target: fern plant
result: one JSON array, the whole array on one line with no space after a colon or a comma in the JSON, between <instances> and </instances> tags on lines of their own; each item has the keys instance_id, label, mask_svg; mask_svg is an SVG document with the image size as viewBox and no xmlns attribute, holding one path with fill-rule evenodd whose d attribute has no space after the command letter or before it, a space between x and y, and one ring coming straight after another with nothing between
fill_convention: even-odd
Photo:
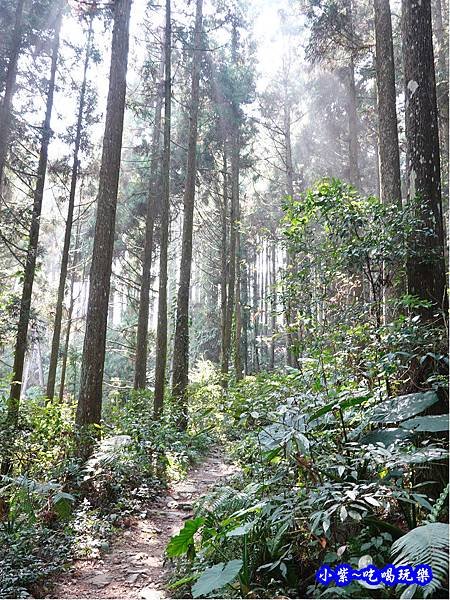
<instances>
[{"instance_id":1,"label":"fern plant","mask_svg":"<svg viewBox=\"0 0 450 600\"><path fill-rule=\"evenodd\" d=\"M417 527L395 541L392 547L392 555L395 557L394 564L398 566L403 565L407 565L416 566L422 564L426 564L431 567L433 574L433 579L424 589L424 597L427 597L443 586L448 578L449 566L449 525L442 523L428 523L428 524Z\"/></svg>"},{"instance_id":2,"label":"fern plant","mask_svg":"<svg viewBox=\"0 0 450 600\"><path fill-rule=\"evenodd\" d=\"M448 484L441 493L434 505L431 511L425 520L424 524L429 523L434 523L438 520L439 516L445 505L449 492L450 484Z\"/></svg>"},{"instance_id":3,"label":"fern plant","mask_svg":"<svg viewBox=\"0 0 450 600\"><path fill-rule=\"evenodd\" d=\"M254 502L254 496L250 495L244 491L240 491L230 486L223 486L218 489L208 493L198 502L196 513L198 516L213 517L214 520L218 520L233 513L246 508Z\"/></svg>"}]
</instances>

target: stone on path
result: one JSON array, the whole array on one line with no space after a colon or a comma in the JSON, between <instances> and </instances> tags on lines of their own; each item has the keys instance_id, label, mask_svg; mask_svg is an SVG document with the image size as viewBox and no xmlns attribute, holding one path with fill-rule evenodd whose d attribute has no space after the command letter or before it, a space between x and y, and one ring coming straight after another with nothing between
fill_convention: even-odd
<instances>
[{"instance_id":1,"label":"stone on path","mask_svg":"<svg viewBox=\"0 0 450 600\"><path fill-rule=\"evenodd\" d=\"M163 593L159 590L154 588L144 587L146 588L141 589L139 593L139 597L143 600L159 600L165 597Z\"/></svg>"},{"instance_id":2,"label":"stone on path","mask_svg":"<svg viewBox=\"0 0 450 600\"><path fill-rule=\"evenodd\" d=\"M112 579L112 575L105 573L101 573L103 574L99 574L88 580L88 583L98 588L102 588L110 584Z\"/></svg>"}]
</instances>

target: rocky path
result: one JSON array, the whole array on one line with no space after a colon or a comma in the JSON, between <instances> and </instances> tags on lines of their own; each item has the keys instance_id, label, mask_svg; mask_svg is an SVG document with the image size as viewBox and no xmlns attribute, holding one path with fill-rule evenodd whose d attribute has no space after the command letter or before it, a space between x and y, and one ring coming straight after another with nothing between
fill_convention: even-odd
<instances>
[{"instance_id":1,"label":"rocky path","mask_svg":"<svg viewBox=\"0 0 450 600\"><path fill-rule=\"evenodd\" d=\"M186 479L173 484L167 491L166 497L151 505L147 513L147 518L136 522L119 537L112 547L111 552L98 559L76 561L68 573L64 574L57 582L51 594L53 598L97 598L102 599L111 598L153 600L169 597L165 587L168 576L168 570L164 563L164 552L169 540L183 525L184 521L192 516L192 503L203 495L218 481L233 473L235 468L226 462L219 452L215 451L200 464L190 470Z\"/></svg>"}]
</instances>

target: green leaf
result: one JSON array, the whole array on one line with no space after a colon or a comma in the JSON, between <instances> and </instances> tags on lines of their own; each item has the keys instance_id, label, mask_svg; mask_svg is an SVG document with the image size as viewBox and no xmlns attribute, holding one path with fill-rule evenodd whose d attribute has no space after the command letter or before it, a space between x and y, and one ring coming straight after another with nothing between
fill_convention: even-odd
<instances>
[{"instance_id":1,"label":"green leaf","mask_svg":"<svg viewBox=\"0 0 450 600\"><path fill-rule=\"evenodd\" d=\"M367 400L368 400L369 396L365 395L366 396L360 396L356 397L348 398L342 401L339 405L341 409L347 409L360 404Z\"/></svg>"},{"instance_id":2,"label":"green leaf","mask_svg":"<svg viewBox=\"0 0 450 600\"><path fill-rule=\"evenodd\" d=\"M361 521L362 519L362 515L358 512L355 510L349 510L348 512L350 517L356 521Z\"/></svg>"},{"instance_id":3,"label":"green leaf","mask_svg":"<svg viewBox=\"0 0 450 600\"><path fill-rule=\"evenodd\" d=\"M406 439L412 435L407 431L403 429L399 428L388 428L384 429L378 429L370 432L365 435L361 438L361 444L367 445L374 444L381 442L387 447L399 440Z\"/></svg>"},{"instance_id":4,"label":"green leaf","mask_svg":"<svg viewBox=\"0 0 450 600\"><path fill-rule=\"evenodd\" d=\"M194 575L184 577L167 586L168 590L173 590L177 589L182 586L196 580L198 578L198 574L194 574Z\"/></svg>"},{"instance_id":5,"label":"green leaf","mask_svg":"<svg viewBox=\"0 0 450 600\"><path fill-rule=\"evenodd\" d=\"M362 396L347 398L340 401L334 401L325 405L312 414L309 418L309 423L328 413L336 409L341 408L342 410L347 409L360 404L367 400L370 397L366 395Z\"/></svg>"},{"instance_id":6,"label":"green leaf","mask_svg":"<svg viewBox=\"0 0 450 600\"><path fill-rule=\"evenodd\" d=\"M379 501L375 498L371 496L365 496L364 498L365 502L366 502L371 505L376 507L380 507L381 505Z\"/></svg>"},{"instance_id":7,"label":"green leaf","mask_svg":"<svg viewBox=\"0 0 450 600\"><path fill-rule=\"evenodd\" d=\"M335 400L334 402L326 404L315 412L309 417L309 422L313 421L336 408L337 408L338 404Z\"/></svg>"},{"instance_id":8,"label":"green leaf","mask_svg":"<svg viewBox=\"0 0 450 600\"><path fill-rule=\"evenodd\" d=\"M213 591L222 588L233 581L237 576L243 565L243 560L233 560L226 563L219 563L206 569L199 578L192 588L192 594L193 598L197 598L208 595Z\"/></svg>"},{"instance_id":9,"label":"green leaf","mask_svg":"<svg viewBox=\"0 0 450 600\"><path fill-rule=\"evenodd\" d=\"M429 415L410 419L402 423L399 427L409 430L427 432L449 431L449 420L448 415Z\"/></svg>"},{"instance_id":10,"label":"green leaf","mask_svg":"<svg viewBox=\"0 0 450 600\"><path fill-rule=\"evenodd\" d=\"M232 513L231 517L234 518L238 518L254 512L260 512L261 510L267 503L266 501L261 501L254 505L247 508L242 509Z\"/></svg>"},{"instance_id":11,"label":"green leaf","mask_svg":"<svg viewBox=\"0 0 450 600\"><path fill-rule=\"evenodd\" d=\"M301 433L296 432L295 437L299 451L303 454L307 454L309 451L310 446L309 441L305 435Z\"/></svg>"},{"instance_id":12,"label":"green leaf","mask_svg":"<svg viewBox=\"0 0 450 600\"><path fill-rule=\"evenodd\" d=\"M405 420L422 412L440 400L434 391L427 392L410 394L393 398L386 401L380 404L374 408L371 418L371 422L388 423L392 423Z\"/></svg>"},{"instance_id":13,"label":"green leaf","mask_svg":"<svg viewBox=\"0 0 450 600\"><path fill-rule=\"evenodd\" d=\"M432 511L433 507L427 499L426 497L420 494L412 494L412 497L416 500L419 505L425 508L430 511Z\"/></svg>"},{"instance_id":14,"label":"green leaf","mask_svg":"<svg viewBox=\"0 0 450 600\"><path fill-rule=\"evenodd\" d=\"M256 522L257 521L251 521L230 531L226 533L226 537L237 537L248 534L254 526Z\"/></svg>"},{"instance_id":15,"label":"green leaf","mask_svg":"<svg viewBox=\"0 0 450 600\"><path fill-rule=\"evenodd\" d=\"M280 446L266 452L263 452L263 455L266 461L271 462L275 459L278 458L282 451L282 449Z\"/></svg>"},{"instance_id":16,"label":"green leaf","mask_svg":"<svg viewBox=\"0 0 450 600\"><path fill-rule=\"evenodd\" d=\"M72 510L72 504L75 500L74 496L68 493L60 491L55 494L52 499L52 503L56 512L61 519L66 520L69 518Z\"/></svg>"},{"instance_id":17,"label":"green leaf","mask_svg":"<svg viewBox=\"0 0 450 600\"><path fill-rule=\"evenodd\" d=\"M408 452L402 453L399 457L402 462L406 464L416 464L425 463L433 461L438 461L448 457L448 451L444 448L429 446L430 447L420 448L412 452Z\"/></svg>"},{"instance_id":18,"label":"green leaf","mask_svg":"<svg viewBox=\"0 0 450 600\"><path fill-rule=\"evenodd\" d=\"M200 527L204 524L205 520L202 516L195 519L186 521L183 527L178 534L172 537L166 549L166 553L170 557L180 556L186 553L194 542L194 536Z\"/></svg>"}]
</instances>

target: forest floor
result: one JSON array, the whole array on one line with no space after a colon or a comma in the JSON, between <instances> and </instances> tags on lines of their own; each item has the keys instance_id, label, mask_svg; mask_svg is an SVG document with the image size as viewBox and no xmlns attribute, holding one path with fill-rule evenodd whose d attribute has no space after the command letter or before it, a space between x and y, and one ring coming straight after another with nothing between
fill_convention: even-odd
<instances>
[{"instance_id":1,"label":"forest floor","mask_svg":"<svg viewBox=\"0 0 450 600\"><path fill-rule=\"evenodd\" d=\"M56 581L51 594L52 598L111 598L153 600L170 596L166 590L171 568L164 561L164 552L170 538L180 530L185 520L192 517L192 504L203 496L212 486L236 471L236 467L228 462L217 447L207 457L204 461L191 468L185 479L174 483L166 490L166 496L151 504L147 511L147 519L131 519L129 528L124 531L114 543L110 552L97 559L77 560L70 569Z\"/></svg>"}]
</instances>

